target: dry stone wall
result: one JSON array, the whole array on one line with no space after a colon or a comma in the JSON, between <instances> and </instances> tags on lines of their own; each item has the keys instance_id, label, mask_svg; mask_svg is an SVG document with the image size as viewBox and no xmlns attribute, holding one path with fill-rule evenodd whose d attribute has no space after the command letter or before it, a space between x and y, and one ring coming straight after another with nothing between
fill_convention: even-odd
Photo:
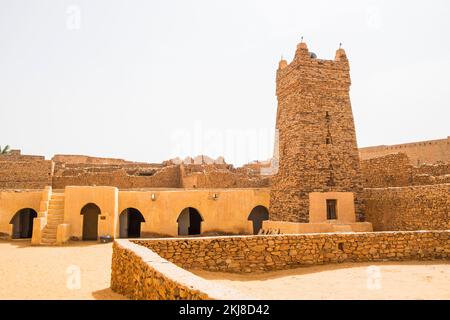
<instances>
[{"instance_id":1,"label":"dry stone wall","mask_svg":"<svg viewBox=\"0 0 450 320\"><path fill-rule=\"evenodd\" d=\"M248 168L234 168L230 165L181 165L182 183L182 187L187 188L264 188L270 186L270 177L260 175Z\"/></svg>"},{"instance_id":2,"label":"dry stone wall","mask_svg":"<svg viewBox=\"0 0 450 320\"><path fill-rule=\"evenodd\" d=\"M239 273L259 272L292 268L307 265L347 262L360 262L392 260L417 260L450 259L450 231L414 231L392 232L362 233L336 233L314 234L281 235L243 236L199 238L131 240L135 243L147 247L162 257L185 269L201 269L211 271L217 271Z\"/></svg>"},{"instance_id":3,"label":"dry stone wall","mask_svg":"<svg viewBox=\"0 0 450 320\"><path fill-rule=\"evenodd\" d=\"M408 156L404 153L390 154L385 156L361 161L361 168L364 179L364 188L398 187L418 185L424 185L450 183L450 163L444 163L426 164L418 166L411 165Z\"/></svg>"},{"instance_id":4,"label":"dry stone wall","mask_svg":"<svg viewBox=\"0 0 450 320\"><path fill-rule=\"evenodd\" d=\"M64 169L56 168L52 181L52 185L54 189L61 189L67 186L114 186L123 189L141 188L162 187L175 188L180 186L180 175L179 166L170 166L161 168L157 168L138 166L110 166L108 165L98 166L75 165L77 166L66 166Z\"/></svg>"},{"instance_id":5,"label":"dry stone wall","mask_svg":"<svg viewBox=\"0 0 450 320\"><path fill-rule=\"evenodd\" d=\"M134 244L127 240L117 240L113 245L112 267L111 274L111 289L131 299L160 300L176 300L180 299L187 300L228 299L246 299L241 294L231 289L222 287L211 283L169 262L147 248Z\"/></svg>"},{"instance_id":6,"label":"dry stone wall","mask_svg":"<svg viewBox=\"0 0 450 320\"><path fill-rule=\"evenodd\" d=\"M450 229L450 184L442 184L438 185L434 185L407 187L391 188L377 188L364 190L363 198L366 220L371 222L375 231L386 230L423 230Z\"/></svg>"},{"instance_id":7,"label":"dry stone wall","mask_svg":"<svg viewBox=\"0 0 450 320\"><path fill-rule=\"evenodd\" d=\"M304 43L299 43L293 62L289 64L282 59L276 77L276 91L278 102L276 125L278 132L279 142L275 149L275 161L279 162L278 174L273 177L270 200L271 219L295 222L309 222L309 192L354 192L357 221L362 219L360 196L362 191L362 179L349 91L351 82L347 57L343 49L337 50L335 60L322 60L314 58Z\"/></svg>"},{"instance_id":8,"label":"dry stone wall","mask_svg":"<svg viewBox=\"0 0 450 320\"><path fill-rule=\"evenodd\" d=\"M5 161L1 161L6 158L0 157L0 189L41 189L47 186L51 185L52 177L52 163L50 160L46 160L31 158L26 158L26 161L22 158L9 159Z\"/></svg>"}]
</instances>

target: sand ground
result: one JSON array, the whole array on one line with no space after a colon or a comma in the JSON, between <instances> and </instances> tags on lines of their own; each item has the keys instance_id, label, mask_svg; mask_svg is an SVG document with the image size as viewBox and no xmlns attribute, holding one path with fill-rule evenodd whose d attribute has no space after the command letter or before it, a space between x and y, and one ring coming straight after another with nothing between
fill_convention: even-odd
<instances>
[{"instance_id":1,"label":"sand ground","mask_svg":"<svg viewBox=\"0 0 450 320\"><path fill-rule=\"evenodd\" d=\"M260 299L450 299L450 262L433 261L431 262L391 262L351 264L349 263L309 267L258 274L243 275L190 270L194 273L204 278L236 289L250 296Z\"/></svg>"},{"instance_id":2,"label":"sand ground","mask_svg":"<svg viewBox=\"0 0 450 320\"><path fill-rule=\"evenodd\" d=\"M124 299L124 297L111 291L110 284L112 244L102 244L95 242L76 242L60 247L30 246L30 240L10 241L0 241L0 299ZM80 278L76 277L79 269Z\"/></svg>"},{"instance_id":3,"label":"sand ground","mask_svg":"<svg viewBox=\"0 0 450 320\"><path fill-rule=\"evenodd\" d=\"M396 262L324 265L272 272L261 274L237 274L219 273L193 270L194 273L204 278L241 291L248 296L260 299L450 299L450 262L431 261L433 262ZM59 247L30 246L30 241L0 241L0 299L124 299L124 297L111 291L110 283L112 244L102 244L95 242L74 242L68 245Z\"/></svg>"}]
</instances>

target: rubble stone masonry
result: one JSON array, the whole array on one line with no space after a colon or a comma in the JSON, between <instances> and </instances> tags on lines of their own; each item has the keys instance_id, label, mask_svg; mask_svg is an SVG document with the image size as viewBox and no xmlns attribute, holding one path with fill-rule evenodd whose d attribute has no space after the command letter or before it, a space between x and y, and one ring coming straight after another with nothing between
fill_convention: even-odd
<instances>
[{"instance_id":1,"label":"rubble stone masonry","mask_svg":"<svg viewBox=\"0 0 450 320\"><path fill-rule=\"evenodd\" d=\"M314 234L246 236L199 238L130 240L135 243L147 247L165 259L185 269L199 269L213 271L240 273L258 272L287 269L308 265L348 262L361 262L391 260L396 261L446 259L450 259L450 230L445 231L410 231L355 233L336 233Z\"/></svg>"},{"instance_id":2,"label":"rubble stone masonry","mask_svg":"<svg viewBox=\"0 0 450 320\"><path fill-rule=\"evenodd\" d=\"M415 186L408 187L364 189L363 199L365 211L366 220L372 223L374 231L395 230L437 230L450 229L450 184L439 184L437 185Z\"/></svg>"},{"instance_id":3,"label":"rubble stone masonry","mask_svg":"<svg viewBox=\"0 0 450 320\"><path fill-rule=\"evenodd\" d=\"M288 65L285 59L281 61L277 72L276 83L276 91L278 102L276 125L279 139L275 152L275 160L279 162L278 174L273 177L270 202L271 220L279 220L295 222L308 222L309 192L354 192L357 221L362 220L360 198L362 190L362 182L355 130L349 94L350 83L349 65L344 49L337 50L335 60L318 60L309 52L305 43L299 43L294 60Z\"/></svg>"},{"instance_id":4,"label":"rubble stone masonry","mask_svg":"<svg viewBox=\"0 0 450 320\"><path fill-rule=\"evenodd\" d=\"M0 155L0 189L41 189L46 186L51 185L53 168L52 161L43 159L45 157L36 156L20 155L20 153L14 153L10 155Z\"/></svg>"},{"instance_id":5,"label":"rubble stone masonry","mask_svg":"<svg viewBox=\"0 0 450 320\"><path fill-rule=\"evenodd\" d=\"M219 299L223 300L236 299L250 299L235 291L228 288L222 288L221 286L203 279L187 271L182 269L162 258L147 248L134 244L127 240L119 240L114 242L113 249L111 279L111 289L131 299L160 300L174 300L178 299L193 300L200 300Z\"/></svg>"},{"instance_id":6,"label":"rubble stone masonry","mask_svg":"<svg viewBox=\"0 0 450 320\"><path fill-rule=\"evenodd\" d=\"M419 166L412 166L408 157L405 153L397 153L384 156L361 161L361 168L364 179L364 188L401 187L405 186L438 184L450 183L450 164L441 162L433 164L423 164Z\"/></svg>"}]
</instances>

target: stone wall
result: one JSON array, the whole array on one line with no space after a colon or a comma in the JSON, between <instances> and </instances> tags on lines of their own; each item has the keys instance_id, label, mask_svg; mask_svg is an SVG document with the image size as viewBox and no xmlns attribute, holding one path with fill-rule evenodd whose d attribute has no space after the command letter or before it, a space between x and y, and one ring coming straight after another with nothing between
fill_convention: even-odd
<instances>
[{"instance_id":1,"label":"stone wall","mask_svg":"<svg viewBox=\"0 0 450 320\"><path fill-rule=\"evenodd\" d=\"M230 165L181 165L182 187L187 188L264 188L270 186L270 177L262 176L257 172L249 168L234 168Z\"/></svg>"},{"instance_id":2,"label":"stone wall","mask_svg":"<svg viewBox=\"0 0 450 320\"><path fill-rule=\"evenodd\" d=\"M67 166L63 171L57 167L52 182L53 189L61 189L67 186L113 186L122 189L145 188L154 188L159 187L176 188L180 186L180 171L177 165L160 168L145 167L137 166L89 166L77 165L74 167Z\"/></svg>"},{"instance_id":3,"label":"stone wall","mask_svg":"<svg viewBox=\"0 0 450 320\"><path fill-rule=\"evenodd\" d=\"M162 300L174 300L183 299L190 300L221 299L225 300L234 299L246 299L240 293L228 288L224 288L219 285L211 283L187 271L182 269L162 258L147 248L134 244L127 240L116 240L113 247L111 278L111 289L131 299Z\"/></svg>"},{"instance_id":4,"label":"stone wall","mask_svg":"<svg viewBox=\"0 0 450 320\"><path fill-rule=\"evenodd\" d=\"M384 230L425 230L450 229L450 184L441 184L439 185L434 185L394 188L386 188L364 189L363 199L366 221L371 222L375 231Z\"/></svg>"},{"instance_id":5,"label":"stone wall","mask_svg":"<svg viewBox=\"0 0 450 320\"><path fill-rule=\"evenodd\" d=\"M12 159L5 160L5 157L0 157L0 189L41 189L47 186L51 185L52 175L52 162L49 160L44 160L41 157L37 158L19 157Z\"/></svg>"},{"instance_id":6,"label":"stone wall","mask_svg":"<svg viewBox=\"0 0 450 320\"><path fill-rule=\"evenodd\" d=\"M368 147L359 149L360 157L363 161L364 160L385 156L389 154L399 153L399 152L407 154L411 164L415 166L423 164L433 164L439 162L450 162L450 136L445 139L432 140L386 146L387 145Z\"/></svg>"},{"instance_id":7,"label":"stone wall","mask_svg":"<svg viewBox=\"0 0 450 320\"><path fill-rule=\"evenodd\" d=\"M258 272L300 267L304 265L310 265L345 262L361 262L391 260L417 260L450 259L450 231L414 231L392 232L362 233L338 233L291 235L243 236L224 237L167 239L130 240L154 251L163 258L168 260L185 269L200 269L214 271L241 273Z\"/></svg>"},{"instance_id":8,"label":"stone wall","mask_svg":"<svg viewBox=\"0 0 450 320\"><path fill-rule=\"evenodd\" d=\"M56 155L51 159L55 162L70 164L95 164L112 165L135 164L141 164L138 162L134 162L121 159L112 158L96 157L81 155Z\"/></svg>"},{"instance_id":9,"label":"stone wall","mask_svg":"<svg viewBox=\"0 0 450 320\"><path fill-rule=\"evenodd\" d=\"M433 164L425 164L418 166L411 165L408 156L404 153L390 154L385 156L361 161L361 168L363 175L364 182L364 187L369 188L398 187L418 185L424 185L450 183L450 164L440 162Z\"/></svg>"},{"instance_id":10,"label":"stone wall","mask_svg":"<svg viewBox=\"0 0 450 320\"><path fill-rule=\"evenodd\" d=\"M353 192L355 196L355 207L358 221L360 220L361 208L360 198L362 190L362 179L349 91L351 82L347 57L343 49L337 50L335 60L316 59L308 49L305 43L299 43L293 60L289 65L284 59L280 63L276 78L276 91L278 102L276 125L278 132L279 142L275 149L275 158L279 163L279 171L272 179L271 202L270 207L271 219L295 222L308 222L309 192Z\"/></svg>"},{"instance_id":11,"label":"stone wall","mask_svg":"<svg viewBox=\"0 0 450 320\"><path fill-rule=\"evenodd\" d=\"M361 169L363 176L364 188L379 188L391 186L392 187L407 186L412 184L413 171L408 158L406 154L401 153L397 153L378 158L361 161Z\"/></svg>"}]
</instances>

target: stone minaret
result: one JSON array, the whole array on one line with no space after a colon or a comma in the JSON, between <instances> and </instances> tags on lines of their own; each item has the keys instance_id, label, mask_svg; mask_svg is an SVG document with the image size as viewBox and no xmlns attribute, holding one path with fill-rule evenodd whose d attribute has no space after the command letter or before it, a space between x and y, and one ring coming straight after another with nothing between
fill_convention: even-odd
<instances>
[{"instance_id":1,"label":"stone minaret","mask_svg":"<svg viewBox=\"0 0 450 320\"><path fill-rule=\"evenodd\" d=\"M362 185L358 150L349 93L350 84L349 63L344 49L338 49L334 60L321 60L316 58L315 54L309 52L306 43L299 43L293 61L289 64L284 60L280 61L276 77L276 92L278 103L276 125L278 140L274 154L279 165L278 172L273 178L270 196L270 220L298 222L309 222L309 192L353 192L355 196L356 221L363 221L360 200Z\"/></svg>"}]
</instances>

